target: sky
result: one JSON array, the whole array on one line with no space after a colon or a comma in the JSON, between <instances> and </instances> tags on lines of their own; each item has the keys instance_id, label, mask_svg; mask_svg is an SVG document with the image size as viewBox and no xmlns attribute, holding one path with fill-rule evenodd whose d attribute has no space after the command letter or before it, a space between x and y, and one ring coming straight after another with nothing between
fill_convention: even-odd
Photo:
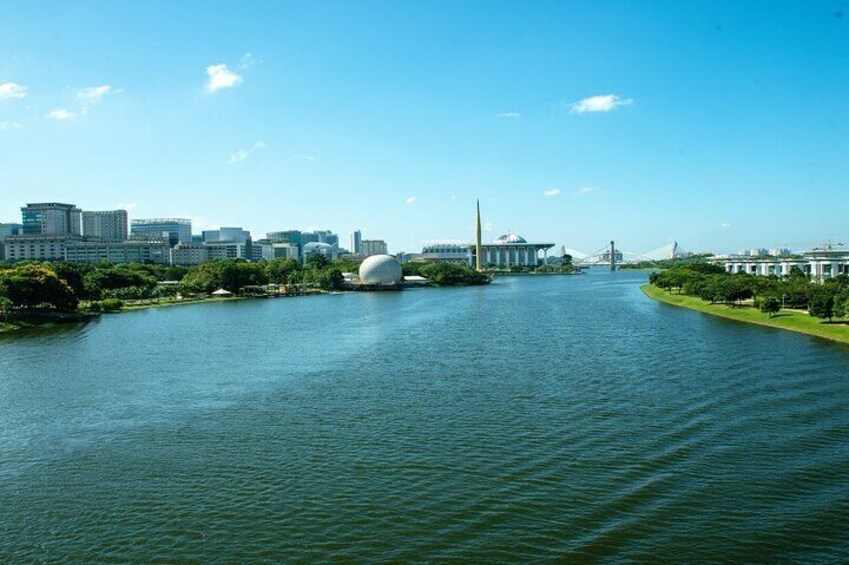
<instances>
[{"instance_id":1,"label":"sky","mask_svg":"<svg viewBox=\"0 0 849 565\"><path fill-rule=\"evenodd\" d=\"M620 249L643 253L676 240L684 250L726 252L745 248L790 246L798 251L822 242L849 240L844 211L849 209L849 3L845 0L769 1L498 1L122 2L0 2L0 221L19 221L22 204L38 201L70 202L89 210L128 208L131 218L174 216L193 218L194 232L218 226L242 226L257 236L284 229L333 229L346 245L351 229L361 229L365 239L386 239L391 251L419 251L424 240L473 238L475 199L480 199L486 239L509 232L591 253L615 238Z\"/></svg>"}]
</instances>

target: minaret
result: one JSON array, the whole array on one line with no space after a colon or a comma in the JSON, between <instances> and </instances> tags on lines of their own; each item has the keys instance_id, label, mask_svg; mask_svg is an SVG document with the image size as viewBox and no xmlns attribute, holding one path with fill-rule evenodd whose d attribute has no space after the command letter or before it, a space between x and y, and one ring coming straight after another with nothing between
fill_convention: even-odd
<instances>
[{"instance_id":1,"label":"minaret","mask_svg":"<svg viewBox=\"0 0 849 565\"><path fill-rule=\"evenodd\" d=\"M476 218L475 225L475 238L476 260L476 271L482 271L482 237L481 222L479 200L477 200Z\"/></svg>"}]
</instances>

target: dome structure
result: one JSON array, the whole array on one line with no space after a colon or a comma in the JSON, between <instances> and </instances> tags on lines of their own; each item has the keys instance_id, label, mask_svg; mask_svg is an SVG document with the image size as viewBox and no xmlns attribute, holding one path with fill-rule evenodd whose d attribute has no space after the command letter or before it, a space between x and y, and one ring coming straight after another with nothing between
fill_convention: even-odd
<instances>
[{"instance_id":1,"label":"dome structure","mask_svg":"<svg viewBox=\"0 0 849 565\"><path fill-rule=\"evenodd\" d=\"M528 242L524 238L518 235L511 233L510 233L497 237L494 241L495 244L512 244L510 243L519 244L523 244Z\"/></svg>"},{"instance_id":2,"label":"dome structure","mask_svg":"<svg viewBox=\"0 0 849 565\"><path fill-rule=\"evenodd\" d=\"M374 255L365 259L360 266L359 271L359 275L360 281L364 284L377 284L382 285L397 284L401 282L402 278L402 268L400 263L396 258L389 255Z\"/></svg>"},{"instance_id":3,"label":"dome structure","mask_svg":"<svg viewBox=\"0 0 849 565\"><path fill-rule=\"evenodd\" d=\"M321 242L309 242L303 246L303 252L302 252L304 263L310 255L322 255L332 260L335 260L337 255L337 249L329 244Z\"/></svg>"},{"instance_id":4,"label":"dome structure","mask_svg":"<svg viewBox=\"0 0 849 565\"><path fill-rule=\"evenodd\" d=\"M318 252L324 253L326 254L332 251L333 247L329 244L321 242L311 242L304 245L303 249L305 254L307 253Z\"/></svg>"}]
</instances>

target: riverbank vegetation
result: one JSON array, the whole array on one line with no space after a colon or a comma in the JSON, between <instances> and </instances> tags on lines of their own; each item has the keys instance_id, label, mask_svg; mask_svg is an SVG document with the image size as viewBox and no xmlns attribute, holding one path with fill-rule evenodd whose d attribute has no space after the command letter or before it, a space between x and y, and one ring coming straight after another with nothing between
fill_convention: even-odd
<instances>
[{"instance_id":1,"label":"riverbank vegetation","mask_svg":"<svg viewBox=\"0 0 849 565\"><path fill-rule=\"evenodd\" d=\"M813 282L797 267L786 277L762 277L743 273L729 274L720 266L707 263L694 263L684 267L676 267L650 276L650 284L643 289L651 297L669 303L728 318L800 332L849 343L849 278L845 276L836 277L820 283Z\"/></svg>"},{"instance_id":2,"label":"riverbank vegetation","mask_svg":"<svg viewBox=\"0 0 849 565\"><path fill-rule=\"evenodd\" d=\"M709 303L698 298L681 294L671 294L650 284L642 286L643 292L652 299L669 304L732 320L801 333L849 344L849 325L840 323L825 323L803 311L784 309L779 308L778 312L771 314L763 312L756 308L749 306L741 306L733 307L719 303Z\"/></svg>"},{"instance_id":3,"label":"riverbank vegetation","mask_svg":"<svg viewBox=\"0 0 849 565\"><path fill-rule=\"evenodd\" d=\"M464 286L488 284L491 280L487 274L478 272L467 266L453 263L435 262L409 262L402 266L403 276L420 276L426 278L435 286Z\"/></svg>"},{"instance_id":4,"label":"riverbank vegetation","mask_svg":"<svg viewBox=\"0 0 849 565\"><path fill-rule=\"evenodd\" d=\"M101 263L88 265L80 265L61 262L23 262L10 265L0 264L0 331L13 329L29 324L29 320L74 319L68 314L79 311L100 313L158 305L196 302L210 299L213 292L223 289L232 296L270 284L285 288L296 288L298 294L336 290L341 289L343 282L342 270L351 267L346 263L335 263L322 256L309 257L305 266L293 259L278 259L253 263L238 259L213 261L191 267L167 266L134 263L122 264Z\"/></svg>"},{"instance_id":5,"label":"riverbank vegetation","mask_svg":"<svg viewBox=\"0 0 849 565\"><path fill-rule=\"evenodd\" d=\"M709 254L699 254L687 257L656 260L646 260L635 262L623 263L619 266L620 270L666 270L678 267L686 267L690 265L696 265L705 263L713 255Z\"/></svg>"}]
</instances>

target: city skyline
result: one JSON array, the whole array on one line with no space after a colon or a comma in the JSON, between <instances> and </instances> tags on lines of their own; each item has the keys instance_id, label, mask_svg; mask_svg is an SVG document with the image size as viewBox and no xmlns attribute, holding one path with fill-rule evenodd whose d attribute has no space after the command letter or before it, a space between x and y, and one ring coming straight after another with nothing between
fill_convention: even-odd
<instances>
[{"instance_id":1,"label":"city skyline","mask_svg":"<svg viewBox=\"0 0 849 565\"><path fill-rule=\"evenodd\" d=\"M475 4L394 5L389 3L296 5L247 4L240 12L209 9L196 27L197 5L172 6L161 3L104 6L83 2L71 6L53 5L46 18L40 6L22 5L8 11L7 29L0 44L0 222L18 222L17 210L27 202L72 202L87 210L128 209L133 218L188 217L196 232L222 226L242 226L253 233L329 227L344 235L357 228L386 240L392 251L415 251L429 238L471 239L475 229L468 211L480 197L485 241L509 231L591 253L612 238L635 251L654 249L676 239L685 250L725 252L755 247L800 249L845 236L839 215L790 221L793 198L838 209L846 204L849 102L842 94L849 79L847 25L840 2L747 4L720 3L704 6L668 3L662 11L645 4L579 3L560 6L494 4L482 13Z\"/></svg>"}]
</instances>

